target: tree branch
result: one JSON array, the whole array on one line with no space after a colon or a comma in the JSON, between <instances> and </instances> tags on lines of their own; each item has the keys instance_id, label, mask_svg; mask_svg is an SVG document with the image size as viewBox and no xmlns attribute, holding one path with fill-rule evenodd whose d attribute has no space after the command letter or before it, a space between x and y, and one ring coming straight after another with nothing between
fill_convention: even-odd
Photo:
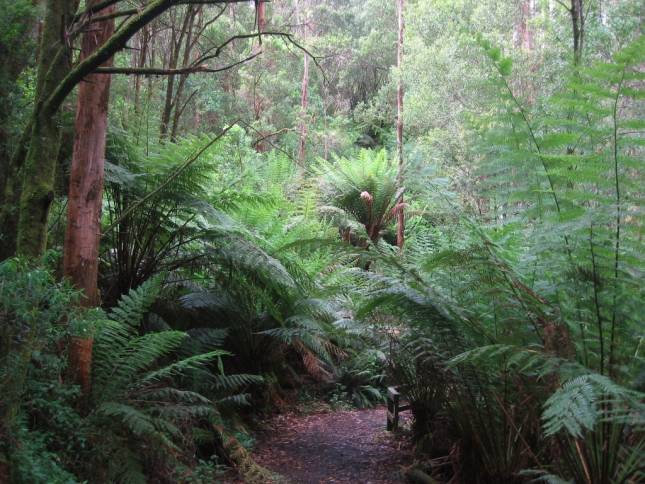
<instances>
[{"instance_id":1,"label":"tree branch","mask_svg":"<svg viewBox=\"0 0 645 484\"><path fill-rule=\"evenodd\" d=\"M569 12L571 12L572 8L571 8L564 3L563 1L559 0L554 0Z\"/></svg>"},{"instance_id":2,"label":"tree branch","mask_svg":"<svg viewBox=\"0 0 645 484\"><path fill-rule=\"evenodd\" d=\"M130 16L135 15L139 13L139 9L127 9L129 10L117 11L110 14L93 16L90 18L89 23L99 22L125 16Z\"/></svg>"},{"instance_id":3,"label":"tree branch","mask_svg":"<svg viewBox=\"0 0 645 484\"><path fill-rule=\"evenodd\" d=\"M103 9L113 5L120 2L125 0L105 0L89 6L84 10L76 15L73 20L76 22L84 18L90 17L94 13L101 11Z\"/></svg>"},{"instance_id":4,"label":"tree branch","mask_svg":"<svg viewBox=\"0 0 645 484\"><path fill-rule=\"evenodd\" d=\"M172 75L176 75L196 73L215 73L231 69L249 61L258 56L262 52L258 52L239 61L229 65L217 68L210 68L204 64L198 65L193 65L181 68L170 69L156 68L138 68L116 67L97 67L92 73L99 74L114 74L137 75L151 76Z\"/></svg>"},{"instance_id":5,"label":"tree branch","mask_svg":"<svg viewBox=\"0 0 645 484\"><path fill-rule=\"evenodd\" d=\"M102 46L74 67L54 90L50 96L42 105L38 114L45 116L53 116L67 96L82 79L107 61L117 52L125 48L128 41L141 29L146 25L172 7L184 4L219 4L242 3L247 0L152 0L136 15L126 20L121 28ZM111 5L123 0L108 0L96 5L92 8L100 7L104 9L106 5Z\"/></svg>"}]
</instances>

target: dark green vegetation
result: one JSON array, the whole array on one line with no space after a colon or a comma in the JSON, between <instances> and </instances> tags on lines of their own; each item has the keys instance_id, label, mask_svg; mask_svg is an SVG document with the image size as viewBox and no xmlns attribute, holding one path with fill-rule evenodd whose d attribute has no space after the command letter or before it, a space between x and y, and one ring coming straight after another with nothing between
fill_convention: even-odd
<instances>
[{"instance_id":1,"label":"dark green vegetation","mask_svg":"<svg viewBox=\"0 0 645 484\"><path fill-rule=\"evenodd\" d=\"M35 483L102 482L214 482L229 468L250 483L276 478L252 460L253 430L271 413L313 394L340 408L382 405L386 385L398 384L411 403L418 470L442 482L483 483L529 482L632 483L644 481L645 429L643 174L645 119L643 8L640 1L407 0L403 64L396 70L396 2L392 0L275 1L257 8L247 2L116 1L116 38L131 28L128 49L114 48L114 66L92 67L112 77L107 132L91 135L106 140L104 175L89 190L102 206L96 258L80 260L98 265L98 305L64 263L72 257L66 223L73 162L88 163L77 144L89 127L74 125L75 91L67 95L80 64L75 54L92 2L0 0L0 256L0 482ZM396 156L396 83L405 87L403 165ZM396 247L399 214L405 213L404 247ZM85 14L50 15L60 6Z\"/></svg>"}]
</instances>

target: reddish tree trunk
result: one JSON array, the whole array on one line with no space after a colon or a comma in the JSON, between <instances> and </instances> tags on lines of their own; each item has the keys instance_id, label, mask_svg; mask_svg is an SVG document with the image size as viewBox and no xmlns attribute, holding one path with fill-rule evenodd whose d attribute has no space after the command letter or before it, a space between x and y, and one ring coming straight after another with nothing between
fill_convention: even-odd
<instances>
[{"instance_id":1,"label":"reddish tree trunk","mask_svg":"<svg viewBox=\"0 0 645 484\"><path fill-rule=\"evenodd\" d=\"M404 36L404 19L403 15L404 1L398 0L398 30L397 53L397 66L399 76L397 86L397 120L396 124L397 146L397 153L399 169L397 178L399 188L403 186L404 157L403 156L403 105L404 93L402 79L403 42ZM401 196L397 213L397 245L401 250L404 244L405 216L403 206L403 196Z\"/></svg>"},{"instance_id":2,"label":"reddish tree trunk","mask_svg":"<svg viewBox=\"0 0 645 484\"><path fill-rule=\"evenodd\" d=\"M68 219L64 250L64 274L83 294L81 305L87 307L97 306L100 302L97 286L98 266L98 255L100 236L100 217L102 201L110 76L104 75L88 75L79 86L73 153L69 186L68 207ZM91 342L84 344L73 344L70 348L73 375L86 392L90 389L91 354ZM114 20L107 20L91 24L91 28L82 35L81 59L87 57L105 42L114 33ZM108 14L114 11L115 7L109 7L100 14Z\"/></svg>"},{"instance_id":3,"label":"reddish tree trunk","mask_svg":"<svg viewBox=\"0 0 645 484\"><path fill-rule=\"evenodd\" d=\"M534 4L533 0L523 0L520 6L520 16L516 28L516 45L521 47L527 51L533 51L533 30L530 23L533 16Z\"/></svg>"},{"instance_id":4,"label":"reddish tree trunk","mask_svg":"<svg viewBox=\"0 0 645 484\"><path fill-rule=\"evenodd\" d=\"M264 0L260 0L257 5L257 14L258 32L264 32L266 24L266 4Z\"/></svg>"}]
</instances>

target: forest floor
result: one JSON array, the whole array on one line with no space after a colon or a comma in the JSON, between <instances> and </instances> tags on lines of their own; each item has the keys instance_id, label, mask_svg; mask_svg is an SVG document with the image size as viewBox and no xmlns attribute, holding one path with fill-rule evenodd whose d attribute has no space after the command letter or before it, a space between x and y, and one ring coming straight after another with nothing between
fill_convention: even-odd
<instances>
[{"instance_id":1,"label":"forest floor","mask_svg":"<svg viewBox=\"0 0 645 484\"><path fill-rule=\"evenodd\" d=\"M299 484L340 483L387 484L404 482L402 467L412 461L411 450L405 437L385 431L386 408L381 407L367 410L343 410L305 415L294 413L276 416L259 435L253 454L255 462L284 477L284 482Z\"/></svg>"}]
</instances>

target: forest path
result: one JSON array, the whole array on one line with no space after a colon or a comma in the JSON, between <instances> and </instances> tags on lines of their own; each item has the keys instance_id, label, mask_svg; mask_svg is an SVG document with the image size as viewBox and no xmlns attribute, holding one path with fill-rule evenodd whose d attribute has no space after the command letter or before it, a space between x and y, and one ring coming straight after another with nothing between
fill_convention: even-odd
<instances>
[{"instance_id":1,"label":"forest path","mask_svg":"<svg viewBox=\"0 0 645 484\"><path fill-rule=\"evenodd\" d=\"M293 414L281 415L273 419L266 430L260 435L253 456L257 463L282 476L290 483L299 484L340 483L387 484L403 482L401 466L411 462L409 449L405 442L385 430L386 411L383 407L374 409L340 411L302 416Z\"/></svg>"}]
</instances>

